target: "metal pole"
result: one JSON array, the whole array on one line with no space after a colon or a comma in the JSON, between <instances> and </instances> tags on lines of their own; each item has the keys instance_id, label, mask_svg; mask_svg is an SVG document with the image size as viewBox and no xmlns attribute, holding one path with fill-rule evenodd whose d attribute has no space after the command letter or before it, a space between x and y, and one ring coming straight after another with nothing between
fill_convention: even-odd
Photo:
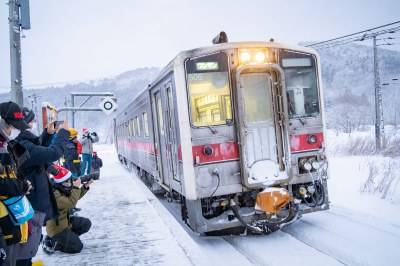
<instances>
[{"instance_id":1,"label":"metal pole","mask_svg":"<svg viewBox=\"0 0 400 266\"><path fill-rule=\"evenodd\" d=\"M11 83L11 100L22 106L23 104L22 79L21 62L21 42L20 35L21 29L19 23L19 7L16 2L16 0L9 0L8 4L9 6L9 23L10 45L10 61Z\"/></svg>"},{"instance_id":2,"label":"metal pole","mask_svg":"<svg viewBox=\"0 0 400 266\"><path fill-rule=\"evenodd\" d=\"M74 121L75 123L74 114L75 116L75 111L72 110L71 113L71 122L72 128L75 128ZM74 100L74 96L75 95L71 94L71 105L73 109L75 107Z\"/></svg>"},{"instance_id":3,"label":"metal pole","mask_svg":"<svg viewBox=\"0 0 400 266\"><path fill-rule=\"evenodd\" d=\"M378 62L378 58L376 42L376 35L374 35L373 38L374 60L374 66L375 88L375 115L376 113L375 129L376 149L380 151L383 145L384 135L384 121L383 117L382 98L380 84L379 66Z\"/></svg>"}]
</instances>

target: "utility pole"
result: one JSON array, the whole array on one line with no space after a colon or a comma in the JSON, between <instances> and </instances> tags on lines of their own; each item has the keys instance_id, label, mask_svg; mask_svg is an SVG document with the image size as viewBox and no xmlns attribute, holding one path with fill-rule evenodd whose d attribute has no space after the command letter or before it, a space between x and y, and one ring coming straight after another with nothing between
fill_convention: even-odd
<instances>
[{"instance_id":1,"label":"utility pole","mask_svg":"<svg viewBox=\"0 0 400 266\"><path fill-rule=\"evenodd\" d=\"M22 106L23 104L22 79L21 54L21 33L22 29L30 29L29 1L30 0L8 0L9 10L9 23L10 45L10 62L11 84L11 100Z\"/></svg>"},{"instance_id":2,"label":"utility pole","mask_svg":"<svg viewBox=\"0 0 400 266\"><path fill-rule=\"evenodd\" d=\"M383 145L384 135L384 121L383 117L382 98L381 90L380 85L380 77L379 72L378 55L376 41L376 36L378 35L373 35L372 38L373 38L374 60L374 69L375 91L375 112L376 116L375 127L375 131L376 149L380 151Z\"/></svg>"}]
</instances>

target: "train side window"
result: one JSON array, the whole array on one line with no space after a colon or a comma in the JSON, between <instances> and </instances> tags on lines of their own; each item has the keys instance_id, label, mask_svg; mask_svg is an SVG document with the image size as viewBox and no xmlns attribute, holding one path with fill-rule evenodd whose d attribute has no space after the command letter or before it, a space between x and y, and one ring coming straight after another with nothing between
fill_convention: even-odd
<instances>
[{"instance_id":1,"label":"train side window","mask_svg":"<svg viewBox=\"0 0 400 266\"><path fill-rule=\"evenodd\" d=\"M127 125L127 129L128 137L131 137L132 133L131 132L131 127L130 122L131 124L130 120L128 120Z\"/></svg>"},{"instance_id":2,"label":"train side window","mask_svg":"<svg viewBox=\"0 0 400 266\"><path fill-rule=\"evenodd\" d=\"M161 98L158 98L157 101L158 114L159 122L159 128L160 128L159 130L161 135L163 136L164 134L164 125L163 116L162 107Z\"/></svg>"},{"instance_id":3,"label":"train side window","mask_svg":"<svg viewBox=\"0 0 400 266\"><path fill-rule=\"evenodd\" d=\"M222 125L231 124L232 118L232 101L230 85L228 55L224 52L186 60L186 74L189 98L190 107L191 123L197 127L213 125Z\"/></svg>"},{"instance_id":4,"label":"train side window","mask_svg":"<svg viewBox=\"0 0 400 266\"><path fill-rule=\"evenodd\" d=\"M149 136L148 121L147 112L143 112L145 113L142 113L142 117L143 125L144 136L147 137Z\"/></svg>"},{"instance_id":5,"label":"train side window","mask_svg":"<svg viewBox=\"0 0 400 266\"><path fill-rule=\"evenodd\" d=\"M136 116L136 122L137 136L140 137L141 135L140 124L140 120L138 116Z\"/></svg>"},{"instance_id":6,"label":"train side window","mask_svg":"<svg viewBox=\"0 0 400 266\"><path fill-rule=\"evenodd\" d=\"M136 133L135 135L135 125L133 117L131 120L131 126L132 128L131 129L132 133L132 137L135 137Z\"/></svg>"}]
</instances>

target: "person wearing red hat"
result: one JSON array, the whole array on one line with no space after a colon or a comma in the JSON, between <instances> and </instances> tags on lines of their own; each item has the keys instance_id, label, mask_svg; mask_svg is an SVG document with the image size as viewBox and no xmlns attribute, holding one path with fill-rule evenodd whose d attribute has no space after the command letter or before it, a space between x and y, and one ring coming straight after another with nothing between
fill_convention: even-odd
<instances>
[{"instance_id":1,"label":"person wearing red hat","mask_svg":"<svg viewBox=\"0 0 400 266\"><path fill-rule=\"evenodd\" d=\"M32 259L36 254L40 245L42 236L42 225L48 220L58 216L58 210L56 200L46 171L49 165L58 160L64 153L70 134L67 122L62 123L56 131L55 126L55 120L45 128L41 136L37 136L31 130L22 130L16 139L22 146L26 148L30 155L25 162L20 165L17 170L17 176L25 178L32 182L34 188L27 197L31 204L35 212L34 217L31 219L32 229L28 242L20 246L17 263L16 266L26 266L31 265ZM34 113L30 110L24 107L23 112L25 122L29 124L34 118Z\"/></svg>"},{"instance_id":2,"label":"person wearing red hat","mask_svg":"<svg viewBox=\"0 0 400 266\"><path fill-rule=\"evenodd\" d=\"M60 214L58 218L49 220L46 223L46 229L47 235L43 243L43 251L49 255L58 250L67 253L78 253L83 249L83 244L79 237L82 234L88 232L91 226L91 221L87 218L79 216L70 216L69 213L70 209L74 208L79 200L86 194L93 179L82 185L80 178L73 181L71 172L67 169L57 165L56 166L58 173L53 176L54 184L53 188Z\"/></svg>"},{"instance_id":3,"label":"person wearing red hat","mask_svg":"<svg viewBox=\"0 0 400 266\"><path fill-rule=\"evenodd\" d=\"M85 175L85 172L90 175L91 171L92 163L93 143L98 142L99 138L96 132L94 132L90 133L88 129L84 128L83 131L83 137L78 141L81 143L82 147L82 165L80 175Z\"/></svg>"}]
</instances>

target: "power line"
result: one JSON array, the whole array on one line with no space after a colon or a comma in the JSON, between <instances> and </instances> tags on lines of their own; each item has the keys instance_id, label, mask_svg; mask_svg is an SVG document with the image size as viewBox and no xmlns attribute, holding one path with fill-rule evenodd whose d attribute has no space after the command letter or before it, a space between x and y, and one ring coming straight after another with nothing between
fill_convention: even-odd
<instances>
[{"instance_id":1,"label":"power line","mask_svg":"<svg viewBox=\"0 0 400 266\"><path fill-rule=\"evenodd\" d=\"M373 28L369 29L359 32L339 37L325 41L320 42L309 45L305 45L308 47L313 47L318 46L322 44L338 40L363 33L365 33L378 29L393 25L400 23L400 21L396 21L398 22L395 22L388 24ZM400 28L399 26L398 28Z\"/></svg>"}]
</instances>

